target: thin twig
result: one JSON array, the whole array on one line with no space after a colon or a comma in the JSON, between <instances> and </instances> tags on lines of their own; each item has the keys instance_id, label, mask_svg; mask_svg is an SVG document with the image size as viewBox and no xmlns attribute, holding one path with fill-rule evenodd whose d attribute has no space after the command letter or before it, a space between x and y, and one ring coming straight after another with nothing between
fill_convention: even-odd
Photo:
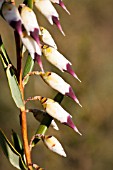
<instances>
[{"instance_id":1,"label":"thin twig","mask_svg":"<svg viewBox=\"0 0 113 170\"><path fill-rule=\"evenodd\" d=\"M37 170L43 170L45 169L41 168L36 164L29 164L29 166L31 166Z\"/></svg>"},{"instance_id":2,"label":"thin twig","mask_svg":"<svg viewBox=\"0 0 113 170\"><path fill-rule=\"evenodd\" d=\"M40 101L41 100L41 96L33 96L35 97L30 97L26 99L28 100L25 100L25 104L29 101L34 101L39 100Z\"/></svg>"},{"instance_id":3,"label":"thin twig","mask_svg":"<svg viewBox=\"0 0 113 170\"><path fill-rule=\"evenodd\" d=\"M30 151L31 151L33 146L32 145L33 142L35 138L42 139L40 138L44 135L40 134L36 134L31 138L29 146L30 147Z\"/></svg>"},{"instance_id":4,"label":"thin twig","mask_svg":"<svg viewBox=\"0 0 113 170\"><path fill-rule=\"evenodd\" d=\"M43 72L35 71L31 71L33 72L29 72L23 79L23 87L24 85L25 87L24 82L29 76L36 75L41 75L42 73Z\"/></svg>"}]
</instances>

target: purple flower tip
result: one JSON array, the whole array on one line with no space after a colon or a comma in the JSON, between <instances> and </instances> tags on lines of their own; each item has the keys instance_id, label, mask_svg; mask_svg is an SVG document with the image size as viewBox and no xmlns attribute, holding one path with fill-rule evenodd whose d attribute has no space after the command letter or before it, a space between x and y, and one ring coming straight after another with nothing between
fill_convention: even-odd
<instances>
[{"instance_id":1,"label":"purple flower tip","mask_svg":"<svg viewBox=\"0 0 113 170\"><path fill-rule=\"evenodd\" d=\"M35 59L39 65L41 69L42 72L44 72L44 71L41 59L39 55L35 53Z\"/></svg>"},{"instance_id":2,"label":"purple flower tip","mask_svg":"<svg viewBox=\"0 0 113 170\"><path fill-rule=\"evenodd\" d=\"M40 46L39 33L39 29L35 28L34 31L30 31L30 34L32 38L36 41L39 46Z\"/></svg>"},{"instance_id":3,"label":"purple flower tip","mask_svg":"<svg viewBox=\"0 0 113 170\"><path fill-rule=\"evenodd\" d=\"M56 24L58 28L65 37L65 34L62 29L61 25L58 18L54 16L52 16L53 23L55 23Z\"/></svg>"},{"instance_id":4,"label":"purple flower tip","mask_svg":"<svg viewBox=\"0 0 113 170\"><path fill-rule=\"evenodd\" d=\"M21 20L17 20L19 21L11 21L10 24L13 28L14 29L17 31L20 36L22 35L22 31L23 27L22 29L23 26Z\"/></svg>"},{"instance_id":5,"label":"purple flower tip","mask_svg":"<svg viewBox=\"0 0 113 170\"><path fill-rule=\"evenodd\" d=\"M69 92L64 94L68 96L71 98L82 107L82 106L77 98L74 93L73 89L71 87L70 85L69 90Z\"/></svg>"},{"instance_id":6,"label":"purple flower tip","mask_svg":"<svg viewBox=\"0 0 113 170\"><path fill-rule=\"evenodd\" d=\"M59 4L70 16L70 13L67 9L63 2L61 1L63 0L59 0Z\"/></svg>"},{"instance_id":7,"label":"purple flower tip","mask_svg":"<svg viewBox=\"0 0 113 170\"><path fill-rule=\"evenodd\" d=\"M64 71L66 71L74 77L80 82L81 82L81 81L72 69L70 64L68 63L66 66L66 70Z\"/></svg>"},{"instance_id":8,"label":"purple flower tip","mask_svg":"<svg viewBox=\"0 0 113 170\"><path fill-rule=\"evenodd\" d=\"M78 134L82 135L74 124L70 116L67 117L67 122L63 123L64 124L68 126L78 133Z\"/></svg>"}]
</instances>

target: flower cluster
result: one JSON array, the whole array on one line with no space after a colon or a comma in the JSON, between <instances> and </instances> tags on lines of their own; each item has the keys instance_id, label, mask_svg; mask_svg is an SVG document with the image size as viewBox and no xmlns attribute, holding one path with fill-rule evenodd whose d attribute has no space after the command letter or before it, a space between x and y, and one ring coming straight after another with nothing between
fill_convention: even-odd
<instances>
[{"instance_id":1,"label":"flower cluster","mask_svg":"<svg viewBox=\"0 0 113 170\"><path fill-rule=\"evenodd\" d=\"M40 68L40 71L34 72L29 72L27 76L34 74L38 75L51 87L63 95L72 98L77 104L81 105L74 92L71 86L58 75L53 72L46 72L43 66L42 60L41 59L42 55L52 64L56 67L63 72L67 72L75 78L80 81L80 80L72 68L72 63L67 59L66 59L64 55L59 52L56 43L51 35L47 29L39 25L34 11L30 8L24 3L20 4L18 8L16 6L14 0L1 0L0 3L1 15L6 21L15 31L19 36L23 46L25 47L25 51L28 51L32 59L37 62ZM33 100L39 100L45 110L33 109L27 109L26 112L32 112L34 116L38 121L42 121L46 114L50 115L52 118L51 125L54 129L59 130L57 125L54 120L55 119L64 124L68 126L81 135L81 134L77 128L74 124L72 120L72 116L68 112L64 110L58 102L52 99L40 96L33 97L29 97L26 101ZM59 15L53 4L57 4L63 8L68 14L70 14L64 4L62 0L34 0L34 5L38 10L38 11L42 13L51 25L56 24L56 25L63 35L65 35L61 26L59 19ZM40 137L46 146L51 150L65 157L67 157L61 145L55 137L47 135L41 135ZM25 76L23 79L23 83L24 85Z\"/></svg>"}]
</instances>

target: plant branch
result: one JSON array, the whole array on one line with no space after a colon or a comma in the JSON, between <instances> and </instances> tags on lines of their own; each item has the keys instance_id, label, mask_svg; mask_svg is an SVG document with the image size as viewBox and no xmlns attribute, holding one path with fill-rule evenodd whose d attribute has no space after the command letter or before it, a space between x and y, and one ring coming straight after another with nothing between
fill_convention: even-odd
<instances>
[{"instance_id":1,"label":"plant branch","mask_svg":"<svg viewBox=\"0 0 113 170\"><path fill-rule=\"evenodd\" d=\"M30 166L28 165L31 165L32 164L31 159L31 155L29 146L28 142L27 127L26 113L25 108L24 109L20 109L20 115L21 127L22 135L24 150L27 164L29 167L29 168L27 169L32 170L32 166ZM19 83L20 89L22 96L23 102L24 100L24 90L22 80L22 59L20 45L20 38L18 34L18 33L15 32L15 40L16 44L17 60L17 78Z\"/></svg>"}]
</instances>

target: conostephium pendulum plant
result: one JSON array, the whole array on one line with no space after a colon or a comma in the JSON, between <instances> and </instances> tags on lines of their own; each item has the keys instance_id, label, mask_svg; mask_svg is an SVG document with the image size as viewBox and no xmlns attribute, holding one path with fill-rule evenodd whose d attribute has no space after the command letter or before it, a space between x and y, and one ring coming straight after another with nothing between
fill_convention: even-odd
<instances>
[{"instance_id":1,"label":"conostephium pendulum plant","mask_svg":"<svg viewBox=\"0 0 113 170\"><path fill-rule=\"evenodd\" d=\"M54 136L45 134L50 126L56 130L60 130L55 121L56 119L61 123L70 127L76 132L81 135L78 129L74 123L72 119L72 115L65 110L60 104L64 96L68 96L78 104L81 105L72 88L70 84L65 81L57 74L53 72L48 71L43 67L42 58L43 57L54 66L62 72L66 72L68 73L79 81L81 81L75 73L72 67L72 63L62 54L58 51L57 45L49 31L45 27L40 25L34 12L33 7L35 6L38 11L46 18L51 25L55 24L63 35L65 35L60 23L58 11L55 9L55 5L60 5L69 15L70 13L67 9L62 0L26 0L21 4L17 7L14 0L0 0L0 10L2 18L14 29L15 42L17 50L17 68L14 67L5 49L2 39L0 39L0 45L1 51L0 56L4 69L6 73L12 97L16 105L20 110L20 118L23 143L21 141L19 137L16 132L12 131L12 140L13 144L11 144L1 129L0 132L0 143L2 148L10 163L18 169L37 169L41 170L42 168L36 164L32 163L31 156L32 149L41 139L45 146L52 151L62 156L66 157L66 154L62 146L58 140ZM45 83L58 92L54 99L39 95L25 99L24 98L24 91L29 79L32 75L40 76ZM40 124L36 132L31 138L30 142L28 142L28 137L26 116L30 112L32 112L34 116L40 123ZM39 101L43 107L43 111L38 108L27 108L26 104L30 101L35 101L35 100ZM36 61L39 66L39 71L33 71L33 67ZM22 65L22 62L25 57L26 53L26 51L28 55L25 66ZM9 152L9 156L6 155L3 145L3 141L7 147L7 152ZM18 161L13 161L11 160L18 157Z\"/></svg>"}]
</instances>

